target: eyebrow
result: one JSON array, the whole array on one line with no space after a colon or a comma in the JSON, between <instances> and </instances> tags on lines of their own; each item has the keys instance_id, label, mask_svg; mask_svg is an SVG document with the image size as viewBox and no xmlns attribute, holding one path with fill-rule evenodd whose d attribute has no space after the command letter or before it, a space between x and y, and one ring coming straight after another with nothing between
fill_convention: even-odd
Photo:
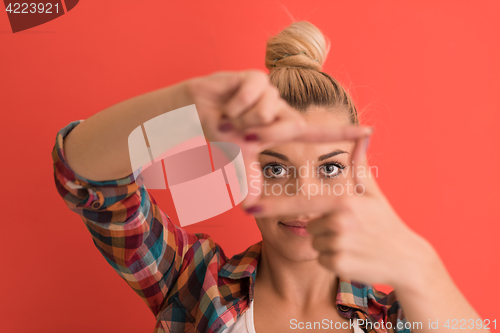
<instances>
[{"instance_id":1,"label":"eyebrow","mask_svg":"<svg viewBox=\"0 0 500 333\"><path fill-rule=\"evenodd\" d=\"M269 150L265 150L260 153L260 154L264 155L273 156L280 159L285 161L289 161L288 157L282 154ZM318 159L318 161L322 161L334 156L341 154L348 153L349 152L338 149L334 151L324 155L321 155Z\"/></svg>"},{"instance_id":2,"label":"eyebrow","mask_svg":"<svg viewBox=\"0 0 500 333\"><path fill-rule=\"evenodd\" d=\"M349 152L338 149L330 153L323 155L318 158L318 161L322 161L334 156L341 154L345 154L343 153L349 154L347 153Z\"/></svg>"},{"instance_id":3,"label":"eyebrow","mask_svg":"<svg viewBox=\"0 0 500 333\"><path fill-rule=\"evenodd\" d=\"M260 154L265 155L273 156L283 160L285 161L289 161L289 160L285 155L274 152L270 150L265 150L260 153Z\"/></svg>"}]
</instances>

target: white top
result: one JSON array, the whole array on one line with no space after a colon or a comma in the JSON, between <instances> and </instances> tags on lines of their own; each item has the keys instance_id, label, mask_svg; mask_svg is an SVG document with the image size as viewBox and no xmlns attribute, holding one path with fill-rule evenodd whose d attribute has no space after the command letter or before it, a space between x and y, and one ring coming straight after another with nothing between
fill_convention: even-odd
<instances>
[{"instance_id":1,"label":"white top","mask_svg":"<svg viewBox=\"0 0 500 333\"><path fill-rule=\"evenodd\" d=\"M244 312L242 316L240 316L236 322L227 329L222 332L224 333L256 333L255 331L253 315L253 307L254 301L252 301L249 308Z\"/></svg>"},{"instance_id":2,"label":"white top","mask_svg":"<svg viewBox=\"0 0 500 333\"><path fill-rule=\"evenodd\" d=\"M252 301L248 310L245 311L242 316L240 316L236 322L231 326L227 329L222 332L225 333L256 333L254 325L253 308L254 301ZM356 321L354 321L354 333L365 333L362 329L358 327Z\"/></svg>"}]
</instances>

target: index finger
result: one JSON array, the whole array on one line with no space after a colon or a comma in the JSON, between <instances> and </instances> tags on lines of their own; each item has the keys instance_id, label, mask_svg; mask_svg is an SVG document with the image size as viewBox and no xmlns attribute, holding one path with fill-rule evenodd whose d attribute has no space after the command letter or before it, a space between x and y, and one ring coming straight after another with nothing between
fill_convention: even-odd
<instances>
[{"instance_id":1,"label":"index finger","mask_svg":"<svg viewBox=\"0 0 500 333\"><path fill-rule=\"evenodd\" d=\"M371 169L368 163L367 152L368 146L372 135L368 135L357 139L352 156L353 175L353 179L355 183L355 188L360 189L363 194L372 194L378 192L378 187L374 178L374 175L371 174Z\"/></svg>"},{"instance_id":2,"label":"index finger","mask_svg":"<svg viewBox=\"0 0 500 333\"><path fill-rule=\"evenodd\" d=\"M310 196L311 192L307 192L307 195L302 194L298 195L295 193L285 193L288 195L269 195L261 196L260 200L253 202L253 206L246 206L245 210L249 213L253 214L257 217L269 216L288 215L313 214L322 214L329 213L337 209L343 205L340 204L346 194L336 195L317 195ZM286 186L284 190L286 191ZM310 189L305 190L309 191Z\"/></svg>"},{"instance_id":3,"label":"index finger","mask_svg":"<svg viewBox=\"0 0 500 333\"><path fill-rule=\"evenodd\" d=\"M350 125L333 128L329 125L325 124L309 124L303 131L293 138L293 141L310 142L317 142L315 143L326 142L345 141L356 140L368 136L373 132L373 128L368 126L364 126Z\"/></svg>"},{"instance_id":4,"label":"index finger","mask_svg":"<svg viewBox=\"0 0 500 333\"><path fill-rule=\"evenodd\" d=\"M236 93L226 102L224 113L231 118L236 118L246 110L254 105L261 98L263 94L270 85L268 76L263 72L255 70L240 73L242 79L239 87Z\"/></svg>"},{"instance_id":5,"label":"index finger","mask_svg":"<svg viewBox=\"0 0 500 333\"><path fill-rule=\"evenodd\" d=\"M285 115L274 123L268 125L249 128L245 132L245 134L254 134L261 142L265 143L269 142L276 144L294 141L295 142L321 143L343 141L351 141L366 137L372 132L372 127L351 125L332 128L329 124L305 124L294 116L290 115Z\"/></svg>"}]
</instances>

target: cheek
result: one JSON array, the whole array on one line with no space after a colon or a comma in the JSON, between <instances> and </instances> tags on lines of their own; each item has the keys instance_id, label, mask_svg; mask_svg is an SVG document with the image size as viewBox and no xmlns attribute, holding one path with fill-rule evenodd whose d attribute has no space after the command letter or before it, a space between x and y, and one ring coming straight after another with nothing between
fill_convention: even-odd
<instances>
[{"instance_id":1,"label":"cheek","mask_svg":"<svg viewBox=\"0 0 500 333\"><path fill-rule=\"evenodd\" d=\"M275 217L267 217L265 218L256 218L256 222L259 229L263 235L273 231L271 230L274 228L276 228L276 226L279 221L279 219Z\"/></svg>"}]
</instances>

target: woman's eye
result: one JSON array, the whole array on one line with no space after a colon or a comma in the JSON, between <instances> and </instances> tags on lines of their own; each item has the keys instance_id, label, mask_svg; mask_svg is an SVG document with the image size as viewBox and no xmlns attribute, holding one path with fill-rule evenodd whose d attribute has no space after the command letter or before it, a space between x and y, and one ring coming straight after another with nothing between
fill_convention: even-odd
<instances>
[{"instance_id":1,"label":"woman's eye","mask_svg":"<svg viewBox=\"0 0 500 333\"><path fill-rule=\"evenodd\" d=\"M281 165L268 165L264 167L263 171L266 178L282 178L288 175L288 171L287 168Z\"/></svg>"},{"instance_id":2,"label":"woman's eye","mask_svg":"<svg viewBox=\"0 0 500 333\"><path fill-rule=\"evenodd\" d=\"M325 176L326 177L332 178L338 176L341 172L343 168L341 168L338 166L334 164L326 164L328 165L324 165L319 168L319 173Z\"/></svg>"}]
</instances>

